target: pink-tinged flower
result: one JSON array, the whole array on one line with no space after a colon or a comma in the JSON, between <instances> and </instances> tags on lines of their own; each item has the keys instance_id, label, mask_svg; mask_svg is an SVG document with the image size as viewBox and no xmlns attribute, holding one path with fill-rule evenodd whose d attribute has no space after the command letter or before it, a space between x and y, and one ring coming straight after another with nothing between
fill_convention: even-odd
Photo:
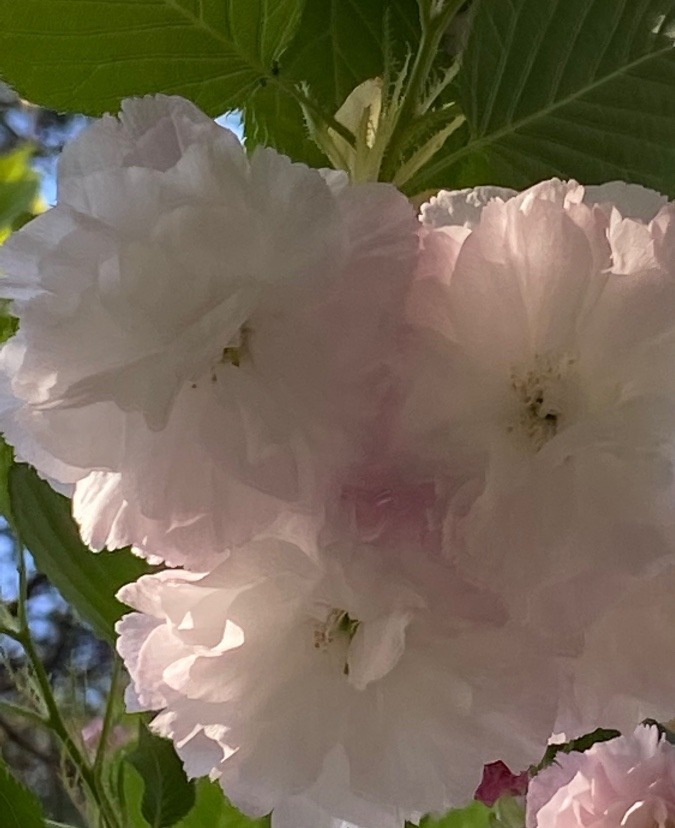
<instances>
[{"instance_id":1,"label":"pink-tinged flower","mask_svg":"<svg viewBox=\"0 0 675 828\"><path fill-rule=\"evenodd\" d=\"M96 754L103 731L103 719L100 715L89 721L81 730L81 738L85 748L93 757ZM121 747L128 743L132 737L131 733L122 726L118 725L112 728L108 735L106 744L113 750Z\"/></svg>"},{"instance_id":2,"label":"pink-tinged flower","mask_svg":"<svg viewBox=\"0 0 675 828\"><path fill-rule=\"evenodd\" d=\"M152 728L173 740L189 775L218 777L227 795L245 812L255 817L273 810L273 828L316 828L321 814L367 828L399 828L404 820L462 805L472 797L486 757L499 755L519 767L537 760L555 717L557 664L535 634L509 620L498 594L475 588L451 565L420 550L345 542L324 548L298 546L269 538L232 551L228 558L207 574L170 570L146 577L120 591L120 598L136 610L119 622L119 649L133 681L126 701L131 710L159 710Z\"/></svg>"},{"instance_id":3,"label":"pink-tinged flower","mask_svg":"<svg viewBox=\"0 0 675 828\"><path fill-rule=\"evenodd\" d=\"M672 828L675 824L675 747L664 739L656 726L639 726L633 733L605 742L597 743L585 752L558 753L556 762L536 775L530 782L527 800L527 828Z\"/></svg>"},{"instance_id":4,"label":"pink-tinged flower","mask_svg":"<svg viewBox=\"0 0 675 828\"><path fill-rule=\"evenodd\" d=\"M499 760L485 765L481 782L473 797L491 808L499 798L505 795L516 796L524 796L528 787L529 775L527 771L515 775L503 761Z\"/></svg>"},{"instance_id":5,"label":"pink-tinged flower","mask_svg":"<svg viewBox=\"0 0 675 828\"><path fill-rule=\"evenodd\" d=\"M674 469L675 435L675 208L659 195L639 187L616 184L593 188L552 180L520 193L488 188L441 194L422 210L422 259L408 311L415 342L409 361L410 388L396 443L423 472L441 474L458 468L470 471L479 482L476 501L453 540L452 553L478 581L499 583L531 617L535 602L543 611L561 582L578 585L586 576L606 585L618 573L635 573L675 552ZM457 529L455 512L448 520L454 534Z\"/></svg>"},{"instance_id":6,"label":"pink-tinged flower","mask_svg":"<svg viewBox=\"0 0 675 828\"><path fill-rule=\"evenodd\" d=\"M1 251L2 294L13 299L21 330L1 351L0 364L4 393L0 425L19 455L50 479L75 486L74 512L86 541L95 548L133 544L174 564L198 565L232 543L241 543L288 509L315 509L317 496L336 467L359 456L369 424L379 416L390 389L404 302L417 253L417 222L405 198L387 184L350 186L344 176L312 170L271 150L257 149L248 157L236 138L184 99L159 96L125 101L120 118L103 117L65 150L59 169L59 204L14 235Z\"/></svg>"}]
</instances>

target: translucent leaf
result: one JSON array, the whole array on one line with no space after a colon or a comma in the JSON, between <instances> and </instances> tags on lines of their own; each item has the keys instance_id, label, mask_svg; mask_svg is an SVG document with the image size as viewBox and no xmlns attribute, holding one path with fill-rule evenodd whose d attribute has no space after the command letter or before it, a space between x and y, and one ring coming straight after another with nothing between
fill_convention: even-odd
<instances>
[{"instance_id":1,"label":"translucent leaf","mask_svg":"<svg viewBox=\"0 0 675 828\"><path fill-rule=\"evenodd\" d=\"M675 0L478 0L457 84L468 125L449 139L441 153L415 177L408 187L411 192L489 183L522 189L538 180L555 176L595 183L617 178L645 185L674 196L675 184Z\"/></svg>"},{"instance_id":2,"label":"translucent leaf","mask_svg":"<svg viewBox=\"0 0 675 828\"><path fill-rule=\"evenodd\" d=\"M195 784L187 779L181 762L175 751L172 743L151 733L146 726L141 724L137 747L126 759L140 775L144 785L141 806L142 816L152 828L163 828L174 825L192 809L195 803ZM201 823L209 828L215 828L210 821Z\"/></svg>"},{"instance_id":3,"label":"translucent leaf","mask_svg":"<svg viewBox=\"0 0 675 828\"><path fill-rule=\"evenodd\" d=\"M197 784L196 804L186 817L176 824L175 828L219 828L268 828L270 824L269 817L257 820L253 820L240 813L225 797L220 786L203 778Z\"/></svg>"},{"instance_id":4,"label":"translucent leaf","mask_svg":"<svg viewBox=\"0 0 675 828\"><path fill-rule=\"evenodd\" d=\"M0 242L4 241L11 232L15 225L23 216L32 212L39 187L39 178L30 165L32 150L28 145L0 157Z\"/></svg>"},{"instance_id":5,"label":"translucent leaf","mask_svg":"<svg viewBox=\"0 0 675 828\"><path fill-rule=\"evenodd\" d=\"M37 567L73 606L83 619L90 623L95 633L103 639L114 642L114 623L128 610L114 595L123 584L133 581L150 570L148 565L128 550L94 553L82 543L77 527L71 515L70 500L57 493L26 464L15 464L9 470L9 494L14 523L21 540L33 555Z\"/></svg>"},{"instance_id":6,"label":"translucent leaf","mask_svg":"<svg viewBox=\"0 0 675 828\"><path fill-rule=\"evenodd\" d=\"M214 116L241 104L255 87L272 76L274 64L294 34L304 0L20 0L0 0L0 74L29 100L59 110L69 110L93 114L117 110L121 97L161 92L185 95Z\"/></svg>"},{"instance_id":7,"label":"translucent leaf","mask_svg":"<svg viewBox=\"0 0 675 828\"><path fill-rule=\"evenodd\" d=\"M9 338L15 334L18 328L18 319L10 314L10 310L11 304L9 300L4 299L0 299L0 344L5 342Z\"/></svg>"}]
</instances>

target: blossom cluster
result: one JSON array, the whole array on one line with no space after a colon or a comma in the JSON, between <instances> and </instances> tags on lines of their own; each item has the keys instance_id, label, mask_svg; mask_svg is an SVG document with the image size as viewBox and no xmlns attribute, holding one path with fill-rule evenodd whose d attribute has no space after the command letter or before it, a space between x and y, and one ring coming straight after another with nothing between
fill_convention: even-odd
<instances>
[{"instance_id":1,"label":"blossom cluster","mask_svg":"<svg viewBox=\"0 0 675 828\"><path fill-rule=\"evenodd\" d=\"M485 763L500 760L520 769L537 762L552 731L578 736L600 724L630 733L645 716L668 720L675 712L675 369L675 205L643 187L618 183L592 187L552 179L520 193L493 187L438 193L416 213L406 198L388 183L351 183L342 172L310 169L266 148L246 153L235 136L183 99L159 96L125 101L120 117L103 117L67 147L60 162L58 205L14 234L0 252L3 296L12 300L20 330L0 351L0 426L18 457L71 496L83 539L94 549L129 546L163 568L123 588L119 597L134 610L119 623L119 649L130 674L128 708L157 711L152 728L172 739L189 775L217 778L230 800L252 817L273 812L273 828L395 828L470 800Z\"/></svg>"}]
</instances>

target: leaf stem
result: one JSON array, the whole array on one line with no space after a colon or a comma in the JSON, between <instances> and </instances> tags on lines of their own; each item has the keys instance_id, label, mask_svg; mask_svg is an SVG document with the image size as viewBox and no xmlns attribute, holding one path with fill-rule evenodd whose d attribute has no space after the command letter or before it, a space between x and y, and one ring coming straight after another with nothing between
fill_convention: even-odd
<instances>
[{"instance_id":1,"label":"leaf stem","mask_svg":"<svg viewBox=\"0 0 675 828\"><path fill-rule=\"evenodd\" d=\"M118 686L121 675L121 663L119 658L115 656L113 661L113 665L109 693L106 705L102 728L97 748L93 767L93 771L98 784L102 784L101 779L107 744L113 724L114 710Z\"/></svg>"},{"instance_id":2,"label":"leaf stem","mask_svg":"<svg viewBox=\"0 0 675 828\"><path fill-rule=\"evenodd\" d=\"M466 0L418 0L418 4L421 29L421 37L407 83L404 97L397 120L397 124L391 139L384 170L386 180L391 180L396 172L399 161L405 149L408 130L422 113L418 112L419 103L423 101L425 86L429 79L434 61L437 55L441 40L448 26Z\"/></svg>"},{"instance_id":3,"label":"leaf stem","mask_svg":"<svg viewBox=\"0 0 675 828\"><path fill-rule=\"evenodd\" d=\"M47 712L46 723L59 738L83 782L87 787L97 804L107 824L112 828L118 828L119 824L113 810L87 761L77 746L69 733L53 695L48 677L29 633L22 634L20 640L30 662L42 696Z\"/></svg>"},{"instance_id":4,"label":"leaf stem","mask_svg":"<svg viewBox=\"0 0 675 828\"><path fill-rule=\"evenodd\" d=\"M10 716L16 716L25 718L33 724L45 728L50 728L49 722L37 712L28 708L8 702L0 699L0 712L4 713Z\"/></svg>"},{"instance_id":5,"label":"leaf stem","mask_svg":"<svg viewBox=\"0 0 675 828\"><path fill-rule=\"evenodd\" d=\"M110 828L121 828L114 811L87 760L75 743L68 730L54 697L49 678L32 639L27 614L27 579L24 550L17 534L19 545L18 555L19 591L17 614L20 630L7 632L22 646L31 666L47 716L41 719L43 724L51 729L59 739L82 780L96 803L104 820Z\"/></svg>"}]
</instances>

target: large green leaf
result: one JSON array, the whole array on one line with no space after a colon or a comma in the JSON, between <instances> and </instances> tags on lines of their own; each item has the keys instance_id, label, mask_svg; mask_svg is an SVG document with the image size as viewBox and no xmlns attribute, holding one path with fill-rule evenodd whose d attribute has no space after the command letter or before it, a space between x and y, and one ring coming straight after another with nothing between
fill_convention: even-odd
<instances>
[{"instance_id":1,"label":"large green leaf","mask_svg":"<svg viewBox=\"0 0 675 828\"><path fill-rule=\"evenodd\" d=\"M588 184L616 178L640 183L675 196L675 0L478 0L458 85L468 125L449 140L441 153L409 185L411 191L492 183L522 188L548 176L574 177Z\"/></svg>"},{"instance_id":2,"label":"large green leaf","mask_svg":"<svg viewBox=\"0 0 675 828\"><path fill-rule=\"evenodd\" d=\"M299 27L280 68L293 78L307 83L314 97L333 112L337 110L349 93L362 81L382 74L385 67L385 51L389 50L400 68L408 52L414 52L420 36L417 3L410 0L308 0Z\"/></svg>"},{"instance_id":3,"label":"large green leaf","mask_svg":"<svg viewBox=\"0 0 675 828\"><path fill-rule=\"evenodd\" d=\"M315 167L329 167L329 161L310 137L306 127L302 110L299 104L289 96L275 87L268 86L256 90L244 109L244 131L248 149L259 145L272 146L293 159Z\"/></svg>"},{"instance_id":4,"label":"large green leaf","mask_svg":"<svg viewBox=\"0 0 675 828\"><path fill-rule=\"evenodd\" d=\"M139 737L136 749L128 756L127 760L139 774L143 782L143 793L140 807L142 816L151 828L163 828L174 825L192 809L195 803L195 783L187 779L181 762L175 751L172 743L151 733L142 723L139 728ZM204 821L202 825L215 828L214 823Z\"/></svg>"},{"instance_id":5,"label":"large green leaf","mask_svg":"<svg viewBox=\"0 0 675 828\"><path fill-rule=\"evenodd\" d=\"M4 761L0 760L0 812L2 816L1 825L5 828L44 828L45 823L41 807L36 797L16 780L10 773Z\"/></svg>"},{"instance_id":6,"label":"large green leaf","mask_svg":"<svg viewBox=\"0 0 675 828\"><path fill-rule=\"evenodd\" d=\"M297 32L280 62L278 70L281 77L306 86L310 97L320 102L322 107L331 114L335 113L351 91L366 79L383 75L386 51L394 62L393 70L401 68L407 55L415 50L420 37L417 3L408 0L307 0ZM269 85L256 91L245 107L245 129L249 143L270 143L295 159L315 165L325 164L326 160L307 136L300 105L279 87Z\"/></svg>"},{"instance_id":7,"label":"large green leaf","mask_svg":"<svg viewBox=\"0 0 675 828\"><path fill-rule=\"evenodd\" d=\"M16 464L9 469L9 495L14 524L21 540L33 555L37 568L44 573L65 598L92 627L96 634L103 639L114 642L114 624L128 609L114 597L121 585L135 580L150 569L148 565L128 550L94 553L83 544L72 516L68 499L57 493L26 464Z\"/></svg>"},{"instance_id":8,"label":"large green leaf","mask_svg":"<svg viewBox=\"0 0 675 828\"><path fill-rule=\"evenodd\" d=\"M211 114L220 114L228 108L241 105L254 88L273 74L274 64L294 34L304 0L20 0L0 0L0 72L21 94L42 105L94 114L117 109L121 97L158 92L176 93L190 98Z\"/></svg>"}]
</instances>

